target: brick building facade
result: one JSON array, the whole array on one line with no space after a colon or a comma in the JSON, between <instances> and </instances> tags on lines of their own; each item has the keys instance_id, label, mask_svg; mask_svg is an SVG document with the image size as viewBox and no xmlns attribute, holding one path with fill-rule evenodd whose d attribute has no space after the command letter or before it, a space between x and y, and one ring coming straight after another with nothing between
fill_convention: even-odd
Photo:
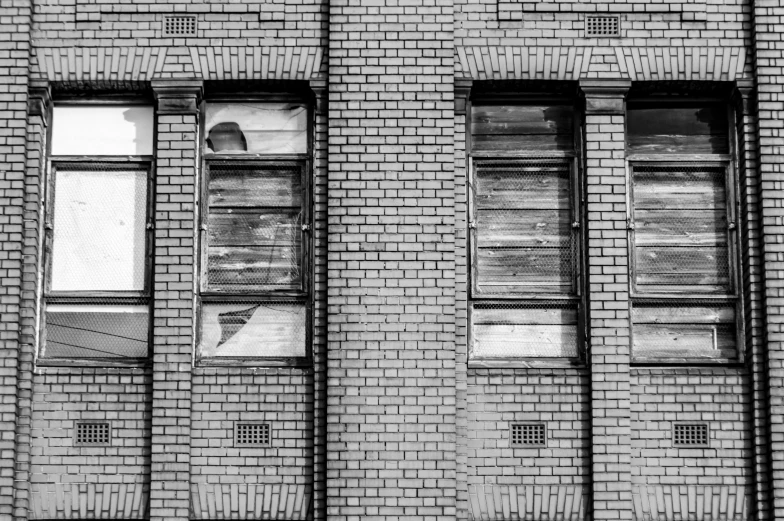
<instances>
[{"instance_id":1,"label":"brick building facade","mask_svg":"<svg viewBox=\"0 0 784 521\"><path fill-rule=\"evenodd\" d=\"M106 519L195 520L241 519L702 520L784 519L784 107L784 6L780 0L584 0L249 0L240 2L135 0L0 0L0 435L0 520Z\"/></svg>"}]
</instances>

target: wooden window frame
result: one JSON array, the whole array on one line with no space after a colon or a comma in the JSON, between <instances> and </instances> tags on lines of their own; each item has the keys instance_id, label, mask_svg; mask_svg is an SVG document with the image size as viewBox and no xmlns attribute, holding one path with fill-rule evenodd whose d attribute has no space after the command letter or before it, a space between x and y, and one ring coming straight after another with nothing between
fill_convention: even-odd
<instances>
[{"instance_id":1,"label":"wooden window frame","mask_svg":"<svg viewBox=\"0 0 784 521\"><path fill-rule=\"evenodd\" d=\"M72 365L95 366L114 366L141 365L149 363L152 343L152 308L151 282L153 266L154 237L152 231L153 207L155 196L155 189L153 176L154 164L152 156L56 156L47 162L44 230L43 235L44 267L42 303L39 320L40 331L37 364L41 366L68 366ZM82 167L87 170L98 171L107 166L109 171L114 170L145 171L147 176L147 195L145 224L144 287L141 291L51 291L52 263L53 259L52 250L54 235L54 205L56 197L55 179L57 170L61 168L70 169ZM148 355L144 357L125 357L109 358L99 357L53 358L41 356L46 340L46 318L45 307L49 304L99 305L146 305L149 315L147 338L148 342Z\"/></svg>"},{"instance_id":2,"label":"wooden window frame","mask_svg":"<svg viewBox=\"0 0 784 521\"><path fill-rule=\"evenodd\" d=\"M585 241L584 217L584 189L582 175L582 136L583 114L575 100L549 97L503 97L497 98L480 98L466 102L467 210L468 291L467 322L468 328L467 341L468 364L470 368L533 368L537 367L550 368L580 367L585 365L586 320L585 291L585 262L583 245ZM573 274L574 293L570 295L553 295L515 293L484 295L480 294L477 287L477 252L478 244L476 222L475 164L482 161L535 160L562 160L569 163L570 181L571 221L575 230L574 245ZM562 305L575 303L577 316L576 357L528 357L474 358L470 356L473 345L473 309L475 305L504 305L530 307L552 305ZM525 150L507 151L472 151L471 118L472 105L477 102L483 105L503 104L526 105L573 105L573 151L543 151L533 152Z\"/></svg>"},{"instance_id":3,"label":"wooden window frame","mask_svg":"<svg viewBox=\"0 0 784 521\"><path fill-rule=\"evenodd\" d=\"M729 103L723 103L727 106L729 154L706 154L626 153L627 204L627 235L629 251L629 270L630 284L629 317L633 321L633 309L634 305L672 307L700 304L733 307L735 314L736 358L706 358L694 356L646 357L635 355L634 346L635 324L631 321L632 362L636 365L648 365L743 364L745 357L745 320L743 291L741 286L742 262L740 251L739 223L740 207L737 171L737 148L733 113ZM637 283L634 190L633 182L634 168L642 166L713 167L724 168L724 184L726 192L727 246L730 292L718 293L686 291L650 292L638 290ZM713 99L686 99L682 104L716 104L722 101ZM642 106L656 106L656 102L646 103ZM679 104L668 100L673 105Z\"/></svg>"},{"instance_id":4,"label":"wooden window frame","mask_svg":"<svg viewBox=\"0 0 784 521\"><path fill-rule=\"evenodd\" d=\"M262 97L213 97L202 101L200 116L200 143L201 157L199 233L199 250L197 271L199 275L197 306L197 331L195 343L195 360L198 366L285 367L296 366L306 367L312 365L313 319L313 293L312 284L313 250L313 230L312 189L314 133L314 104L298 96L278 94ZM301 271L301 285L299 290L285 289L263 289L228 290L209 287L208 274L208 236L209 200L208 196L211 166L216 163L237 165L241 167L287 163L300 165L302 194L301 249L300 261ZM244 303L254 302L302 303L305 308L305 355L286 357L246 356L202 357L199 352L202 335L202 304L223 303ZM245 103L300 102L307 106L307 149L305 153L295 154L257 154L205 153L206 143L206 108L209 103Z\"/></svg>"}]
</instances>

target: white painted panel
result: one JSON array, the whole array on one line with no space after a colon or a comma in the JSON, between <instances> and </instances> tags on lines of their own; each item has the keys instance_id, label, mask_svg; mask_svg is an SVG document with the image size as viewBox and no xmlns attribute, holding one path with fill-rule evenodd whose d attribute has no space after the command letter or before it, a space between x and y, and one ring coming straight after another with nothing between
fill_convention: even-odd
<instances>
[{"instance_id":1,"label":"white painted panel","mask_svg":"<svg viewBox=\"0 0 784 521\"><path fill-rule=\"evenodd\" d=\"M63 105L54 107L52 134L52 155L120 156L131 155L153 155L153 137L154 115L153 106L131 105Z\"/></svg>"},{"instance_id":2,"label":"white painted panel","mask_svg":"<svg viewBox=\"0 0 784 521\"><path fill-rule=\"evenodd\" d=\"M138 291L144 289L145 255L145 234L147 198L147 171L64 171L56 171L54 200L51 291Z\"/></svg>"}]
</instances>

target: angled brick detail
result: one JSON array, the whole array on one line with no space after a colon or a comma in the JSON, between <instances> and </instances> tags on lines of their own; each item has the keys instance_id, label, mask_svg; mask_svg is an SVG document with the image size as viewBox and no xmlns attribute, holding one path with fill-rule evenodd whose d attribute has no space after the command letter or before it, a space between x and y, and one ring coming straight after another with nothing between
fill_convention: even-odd
<instances>
[{"instance_id":1,"label":"angled brick detail","mask_svg":"<svg viewBox=\"0 0 784 521\"><path fill-rule=\"evenodd\" d=\"M190 56L195 68L196 75L208 80L242 80L247 79L276 80L311 80L321 75L324 53L321 47L235 47L195 47L190 49Z\"/></svg>"},{"instance_id":2,"label":"angled brick detail","mask_svg":"<svg viewBox=\"0 0 784 521\"><path fill-rule=\"evenodd\" d=\"M50 483L48 484L37 484L32 487L32 508L29 519L146 519L149 499L149 483L123 483L107 484L85 483Z\"/></svg>"},{"instance_id":3,"label":"angled brick detail","mask_svg":"<svg viewBox=\"0 0 784 521\"><path fill-rule=\"evenodd\" d=\"M70 47L72 48L39 48L34 51L38 69L36 75L51 82L100 84L101 82L112 83L149 81L160 73L166 60L167 47L153 48L120 47L108 48L102 47L94 48Z\"/></svg>"},{"instance_id":4,"label":"angled brick detail","mask_svg":"<svg viewBox=\"0 0 784 521\"><path fill-rule=\"evenodd\" d=\"M518 485L481 485L469 487L470 521L503 521L535 519L557 519L567 521L585 521L590 519L589 508L589 488L580 486Z\"/></svg>"},{"instance_id":5,"label":"angled brick detail","mask_svg":"<svg viewBox=\"0 0 784 521\"><path fill-rule=\"evenodd\" d=\"M253 520L258 519L276 519L298 521L312 521L312 494L310 486L302 485L272 484L227 484L221 485L200 483L191 485L192 519L226 520L233 519Z\"/></svg>"}]
</instances>

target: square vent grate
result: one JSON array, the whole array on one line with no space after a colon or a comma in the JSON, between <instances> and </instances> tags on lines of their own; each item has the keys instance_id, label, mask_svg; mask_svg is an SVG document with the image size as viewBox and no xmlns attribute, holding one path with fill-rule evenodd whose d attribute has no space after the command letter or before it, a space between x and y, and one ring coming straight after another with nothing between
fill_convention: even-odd
<instances>
[{"instance_id":1,"label":"square vent grate","mask_svg":"<svg viewBox=\"0 0 784 521\"><path fill-rule=\"evenodd\" d=\"M707 446L709 442L709 432L708 425L704 423L688 424L675 424L673 427L673 445L678 446Z\"/></svg>"},{"instance_id":2,"label":"square vent grate","mask_svg":"<svg viewBox=\"0 0 784 521\"><path fill-rule=\"evenodd\" d=\"M252 446L269 446L271 435L270 423L247 423L237 422L235 425L235 446L239 447Z\"/></svg>"},{"instance_id":3,"label":"square vent grate","mask_svg":"<svg viewBox=\"0 0 784 521\"><path fill-rule=\"evenodd\" d=\"M164 25L163 36L196 36L196 16L164 16Z\"/></svg>"},{"instance_id":4,"label":"square vent grate","mask_svg":"<svg viewBox=\"0 0 784 521\"><path fill-rule=\"evenodd\" d=\"M587 15L585 19L585 37L620 37L620 17L616 15Z\"/></svg>"},{"instance_id":5,"label":"square vent grate","mask_svg":"<svg viewBox=\"0 0 784 521\"><path fill-rule=\"evenodd\" d=\"M522 446L546 446L547 437L545 424L541 423L527 423L525 424L512 424L510 436L511 442L511 446L515 447Z\"/></svg>"},{"instance_id":6,"label":"square vent grate","mask_svg":"<svg viewBox=\"0 0 784 521\"><path fill-rule=\"evenodd\" d=\"M111 428L109 422L76 422L75 445L85 445L96 446L109 445L111 441Z\"/></svg>"}]
</instances>

